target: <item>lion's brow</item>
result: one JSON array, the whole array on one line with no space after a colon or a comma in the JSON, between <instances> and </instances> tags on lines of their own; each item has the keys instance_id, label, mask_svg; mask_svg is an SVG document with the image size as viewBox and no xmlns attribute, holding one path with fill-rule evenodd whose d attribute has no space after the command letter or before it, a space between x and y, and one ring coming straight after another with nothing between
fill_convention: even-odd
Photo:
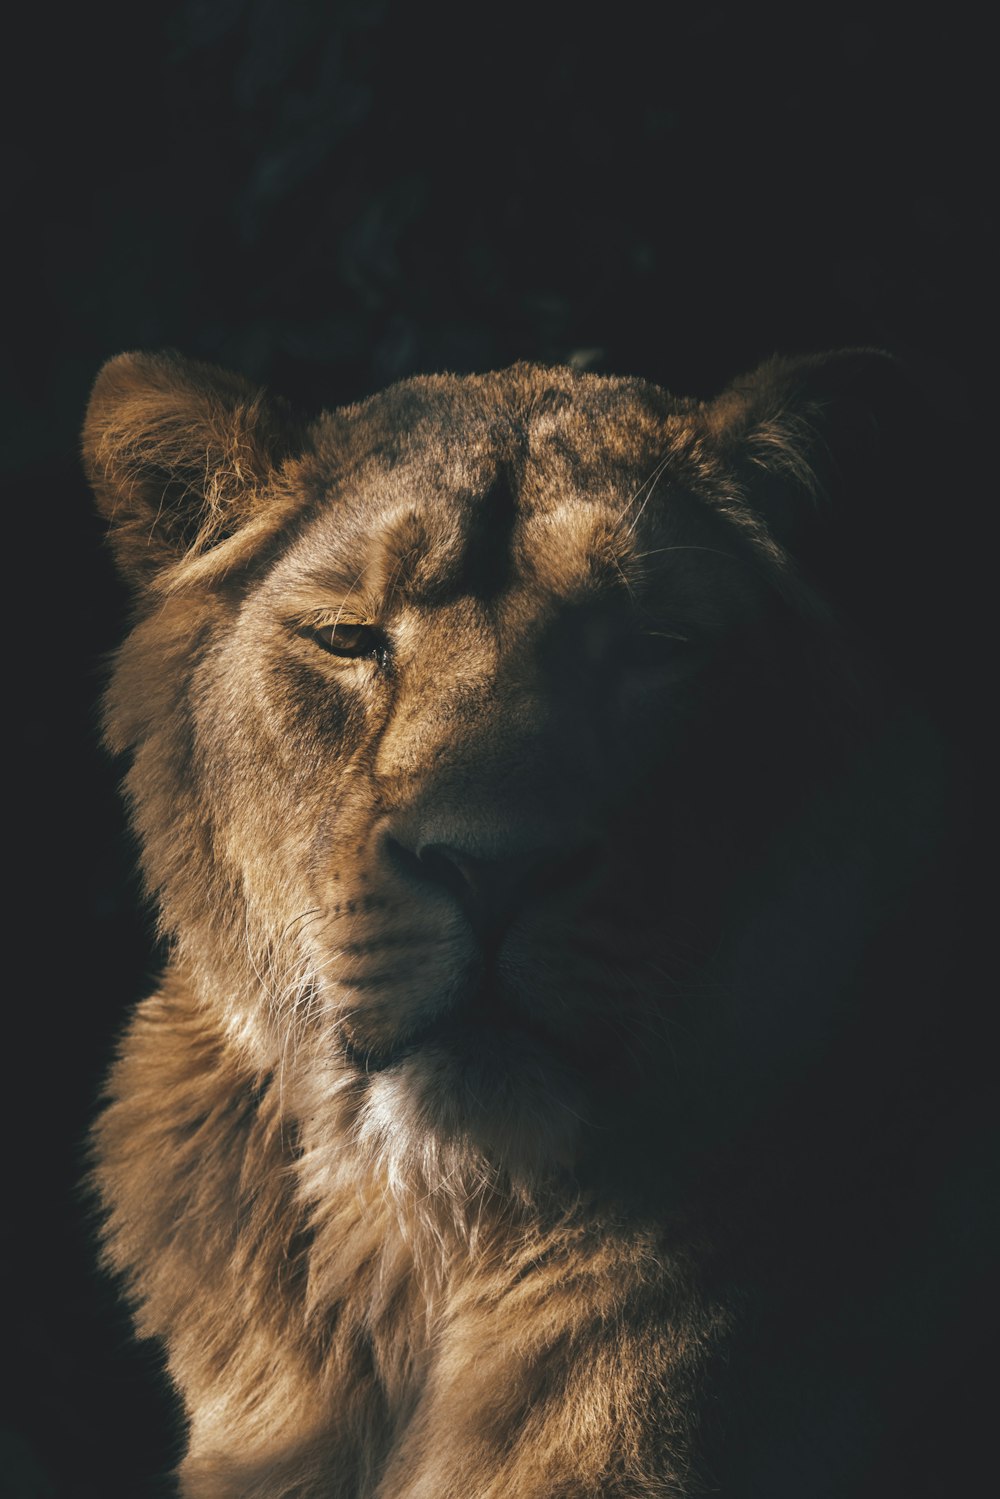
<instances>
[{"instance_id":1,"label":"lion's brow","mask_svg":"<svg viewBox=\"0 0 1000 1499\"><path fill-rule=\"evenodd\" d=\"M470 513L463 569L463 586L471 595L484 601L496 596L508 581L513 567L513 539L518 516L518 493L515 479L509 465L500 463L491 483L482 495L474 498Z\"/></svg>"},{"instance_id":2,"label":"lion's brow","mask_svg":"<svg viewBox=\"0 0 1000 1499\"><path fill-rule=\"evenodd\" d=\"M389 517L371 541L372 569L385 596L401 596L415 603L433 603L458 590L484 600L498 595L509 579L513 565L513 539L518 517L518 494L514 476L506 465L499 464L489 478L475 488L453 493L431 513L419 513L415 507Z\"/></svg>"}]
</instances>

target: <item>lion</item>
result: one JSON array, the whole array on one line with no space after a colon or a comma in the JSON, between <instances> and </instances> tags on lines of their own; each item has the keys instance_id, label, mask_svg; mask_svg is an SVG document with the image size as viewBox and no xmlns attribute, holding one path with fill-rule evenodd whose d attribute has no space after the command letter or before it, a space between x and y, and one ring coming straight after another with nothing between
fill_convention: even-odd
<instances>
[{"instance_id":1,"label":"lion","mask_svg":"<svg viewBox=\"0 0 1000 1499\"><path fill-rule=\"evenodd\" d=\"M933 736L901 692L850 560L878 530L912 393L889 355L852 351L769 361L710 401L680 399L645 381L521 364L496 374L418 377L310 422L240 377L170 354L121 354L100 371L85 422L84 461L136 610L105 695L106 743L131 758L124 789L170 959L158 991L138 1006L125 1032L92 1140L107 1263L125 1282L140 1337L160 1339L189 1423L179 1491L192 1499L636 1499L702 1494L819 1496L861 1493L889 1440L878 1279L905 1237L879 1225L892 1151L882 1143L896 1102L886 1058L903 1074L919 1051L921 975L934 974L931 940L905 971L896 966L942 837L942 774Z\"/></svg>"}]
</instances>

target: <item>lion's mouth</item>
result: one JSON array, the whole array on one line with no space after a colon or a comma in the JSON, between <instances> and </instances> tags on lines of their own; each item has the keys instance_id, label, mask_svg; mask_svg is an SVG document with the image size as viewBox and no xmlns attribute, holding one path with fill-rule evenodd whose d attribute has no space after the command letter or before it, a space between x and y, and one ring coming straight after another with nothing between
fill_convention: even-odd
<instances>
[{"instance_id":1,"label":"lion's mouth","mask_svg":"<svg viewBox=\"0 0 1000 1499\"><path fill-rule=\"evenodd\" d=\"M371 1075L381 1073L430 1048L450 1054L457 1062L504 1067L527 1055L563 1066L580 1067L585 1061L581 1049L566 1038L556 1037L550 1030L518 1011L500 995L495 986L485 980L471 1001L463 1005L460 1012L443 1015L419 1029L391 1038L368 1039L356 1028L340 1027L343 1056L355 1070Z\"/></svg>"}]
</instances>

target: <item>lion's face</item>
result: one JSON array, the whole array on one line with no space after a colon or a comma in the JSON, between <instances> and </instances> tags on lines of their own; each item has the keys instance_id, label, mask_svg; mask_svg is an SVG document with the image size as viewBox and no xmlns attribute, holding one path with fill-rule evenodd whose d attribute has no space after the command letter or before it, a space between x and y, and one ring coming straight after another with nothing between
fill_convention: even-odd
<instances>
[{"instance_id":1,"label":"lion's face","mask_svg":"<svg viewBox=\"0 0 1000 1499\"><path fill-rule=\"evenodd\" d=\"M789 605L774 586L776 543L748 510L712 425L650 386L519 367L500 376L410 382L350 412L319 420L285 460L251 451L245 392L239 443L229 437L229 463L253 504L217 487L211 524L176 520L170 557L153 557L146 615L124 651L110 699L111 736L137 750L130 786L150 876L184 961L259 1066L279 1070L290 1097L347 1099L355 1132L421 1150L429 1138L453 1142L509 1169L572 1160L591 1126L648 1090L692 1022L693 976L711 950L733 889L764 836L761 807L796 777L794 724L808 692L788 643ZM99 411L91 465L109 491L168 511L189 470L141 453L152 480L113 471L113 423ZM123 526L125 566L151 567L136 551ZM209 379L170 367L173 382ZM214 432L224 417L215 389Z\"/></svg>"}]
</instances>

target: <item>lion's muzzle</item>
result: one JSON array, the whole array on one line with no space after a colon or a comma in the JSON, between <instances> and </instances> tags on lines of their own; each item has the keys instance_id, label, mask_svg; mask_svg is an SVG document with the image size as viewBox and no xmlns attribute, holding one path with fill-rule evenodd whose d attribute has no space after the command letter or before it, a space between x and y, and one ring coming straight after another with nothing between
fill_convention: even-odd
<instances>
[{"instance_id":1,"label":"lion's muzzle","mask_svg":"<svg viewBox=\"0 0 1000 1499\"><path fill-rule=\"evenodd\" d=\"M585 879L596 863L598 850L592 846L559 850L539 848L525 852L484 856L476 845L437 842L432 835L409 840L409 845L393 833L384 834L383 855L421 891L448 892L465 915L488 964L492 962L509 927L526 907L550 894L565 889Z\"/></svg>"}]
</instances>

